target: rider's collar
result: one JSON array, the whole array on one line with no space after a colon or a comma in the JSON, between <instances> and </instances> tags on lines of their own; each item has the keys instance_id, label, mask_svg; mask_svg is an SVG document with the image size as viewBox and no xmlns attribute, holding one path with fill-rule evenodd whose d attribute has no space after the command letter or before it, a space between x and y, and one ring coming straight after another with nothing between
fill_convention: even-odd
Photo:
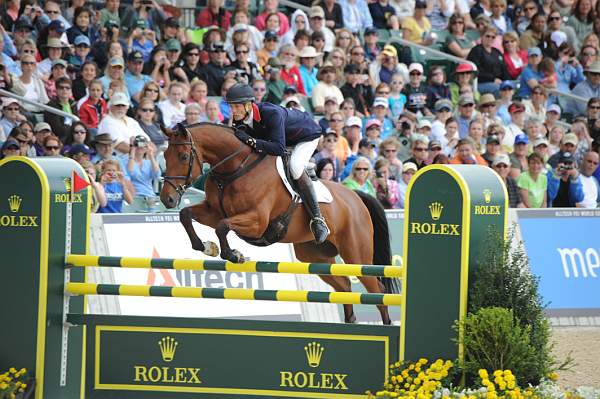
<instances>
[{"instance_id":1,"label":"rider's collar","mask_svg":"<svg viewBox=\"0 0 600 399\"><path fill-rule=\"evenodd\" d=\"M254 121L259 122L261 121L261 117L260 112L258 106L254 103L252 103L252 108L251 115L250 115Z\"/></svg>"}]
</instances>

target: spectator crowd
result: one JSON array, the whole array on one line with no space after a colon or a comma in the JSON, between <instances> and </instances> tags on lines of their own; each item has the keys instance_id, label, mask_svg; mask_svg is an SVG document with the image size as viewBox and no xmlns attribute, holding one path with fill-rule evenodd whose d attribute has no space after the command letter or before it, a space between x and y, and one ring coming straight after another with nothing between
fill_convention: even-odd
<instances>
[{"instance_id":1,"label":"spectator crowd","mask_svg":"<svg viewBox=\"0 0 600 399\"><path fill-rule=\"evenodd\" d=\"M2 96L0 127L1 158L19 155L30 157L70 157L83 165L93 183L94 209L99 212L122 212L123 203L154 197L165 167L163 153L169 144L164 129L202 122L230 124L230 107L223 99L229 88L239 81L251 85L257 102L268 102L310 113L323 131L321 142L313 158L318 176L376 196L385 208L403 208L408 184L418 170L430 164L477 164L492 168L505 180L511 207L597 207L599 202L600 86L600 0L315 0L298 0L300 7L289 9L274 0L197 0L192 19L170 0L146 0L91 2L84 0L1 0L0 5L0 88L19 97ZM450 59L428 52L424 47L447 53Z\"/></svg>"}]
</instances>

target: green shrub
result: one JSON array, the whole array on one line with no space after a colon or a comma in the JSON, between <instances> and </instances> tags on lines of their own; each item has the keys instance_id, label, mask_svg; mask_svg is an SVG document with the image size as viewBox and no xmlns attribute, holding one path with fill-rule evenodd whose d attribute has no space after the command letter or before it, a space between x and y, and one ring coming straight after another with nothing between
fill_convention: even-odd
<instances>
[{"instance_id":1,"label":"green shrub","mask_svg":"<svg viewBox=\"0 0 600 399\"><path fill-rule=\"evenodd\" d=\"M463 329L464 361L464 370L468 380L474 379L480 369L493 370L511 370L521 384L527 381L524 376L530 376L536 374L537 360L536 349L530 339L530 328L521 326L515 317L512 310L498 307L480 308L476 313L470 313L457 328Z\"/></svg>"},{"instance_id":2,"label":"green shrub","mask_svg":"<svg viewBox=\"0 0 600 399\"><path fill-rule=\"evenodd\" d=\"M529 261L522 242L514 240L515 231L513 226L506 239L500 234L491 231L487 240L488 246L470 280L468 308L468 313L476 313L482 309L490 307L499 307L511 310L517 324L528 336L528 343L534 350L525 370L513 370L523 384L536 384L551 371L565 367L570 362L570 358L558 368L555 359L551 354L552 346L550 342L550 325L544 314L545 305L539 293L539 279L530 272ZM488 345L496 345L492 341Z\"/></svg>"}]
</instances>

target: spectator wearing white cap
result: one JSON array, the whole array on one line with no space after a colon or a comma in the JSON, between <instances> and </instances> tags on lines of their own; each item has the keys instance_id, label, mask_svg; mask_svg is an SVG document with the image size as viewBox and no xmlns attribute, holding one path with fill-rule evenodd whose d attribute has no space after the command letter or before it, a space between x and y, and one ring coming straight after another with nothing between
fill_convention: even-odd
<instances>
[{"instance_id":1,"label":"spectator wearing white cap","mask_svg":"<svg viewBox=\"0 0 600 399\"><path fill-rule=\"evenodd\" d=\"M20 102L13 98L7 97L2 100L2 117L0 120L0 126L5 135L8 136L14 127L16 127L23 121L27 119L21 113L21 109Z\"/></svg>"},{"instance_id":2,"label":"spectator wearing white cap","mask_svg":"<svg viewBox=\"0 0 600 399\"><path fill-rule=\"evenodd\" d=\"M381 126L381 134L380 138L385 139L391 135L394 130L394 125L392 121L387 117L389 104L387 98L383 97L376 97L373 103L372 110L372 116L365 120L365 133L366 131L366 125L368 121L374 119L378 120Z\"/></svg>"},{"instance_id":3,"label":"spectator wearing white cap","mask_svg":"<svg viewBox=\"0 0 600 399\"><path fill-rule=\"evenodd\" d=\"M426 92L427 86L423 80L423 65L416 63L411 63L408 68L409 81L403 88L402 93L407 97L406 109L415 114L427 115L431 112L426 109L426 100L427 96Z\"/></svg>"},{"instance_id":4,"label":"spectator wearing white cap","mask_svg":"<svg viewBox=\"0 0 600 399\"><path fill-rule=\"evenodd\" d=\"M142 129L137 121L127 116L127 111L130 105L129 99L125 93L121 92L115 92L109 100L109 112L101 121L98 127L98 131L104 133L109 133L113 141L114 147L117 155L126 156L129 152L132 139L137 136L144 136L149 140L148 136Z\"/></svg>"},{"instance_id":5,"label":"spectator wearing white cap","mask_svg":"<svg viewBox=\"0 0 600 399\"><path fill-rule=\"evenodd\" d=\"M398 188L399 200L397 205L399 209L404 209L405 203L405 198L408 185L410 181L414 175L417 171L417 165L412 162L404 162L402 170L402 178L398 184Z\"/></svg>"},{"instance_id":6,"label":"spectator wearing white cap","mask_svg":"<svg viewBox=\"0 0 600 399\"><path fill-rule=\"evenodd\" d=\"M557 122L560 118L562 112L560 106L557 104L552 104L547 107L544 123L546 129L549 133L556 125L557 127Z\"/></svg>"},{"instance_id":7,"label":"spectator wearing white cap","mask_svg":"<svg viewBox=\"0 0 600 399\"><path fill-rule=\"evenodd\" d=\"M347 140L349 148L349 153L348 157L351 155L357 155L359 148L359 143L362 137L362 122L360 118L356 116L352 116L347 119L345 125L345 136ZM346 157L346 162L348 159Z\"/></svg>"},{"instance_id":8,"label":"spectator wearing white cap","mask_svg":"<svg viewBox=\"0 0 600 399\"><path fill-rule=\"evenodd\" d=\"M532 144L533 152L536 153L541 156L544 161L545 165L549 157L549 143L548 141L545 137L541 136L534 140Z\"/></svg>"}]
</instances>

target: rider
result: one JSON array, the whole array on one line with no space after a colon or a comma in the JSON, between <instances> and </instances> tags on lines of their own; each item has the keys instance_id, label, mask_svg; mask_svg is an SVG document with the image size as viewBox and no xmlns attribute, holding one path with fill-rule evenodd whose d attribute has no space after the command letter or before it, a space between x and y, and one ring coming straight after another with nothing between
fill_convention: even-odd
<instances>
[{"instance_id":1,"label":"rider","mask_svg":"<svg viewBox=\"0 0 600 399\"><path fill-rule=\"evenodd\" d=\"M258 153L263 153L276 156L283 156L287 147L293 147L290 159L290 166L292 177L297 184L298 190L305 207L311 218L310 227L317 243L323 243L326 239L330 232L321 213L312 182L305 169L318 144L321 133L321 128L310 115L295 109L288 109L269 103L262 103L256 104L253 90L249 85L237 83L228 90L225 99L230 106L233 124L238 138Z\"/></svg>"}]
</instances>

